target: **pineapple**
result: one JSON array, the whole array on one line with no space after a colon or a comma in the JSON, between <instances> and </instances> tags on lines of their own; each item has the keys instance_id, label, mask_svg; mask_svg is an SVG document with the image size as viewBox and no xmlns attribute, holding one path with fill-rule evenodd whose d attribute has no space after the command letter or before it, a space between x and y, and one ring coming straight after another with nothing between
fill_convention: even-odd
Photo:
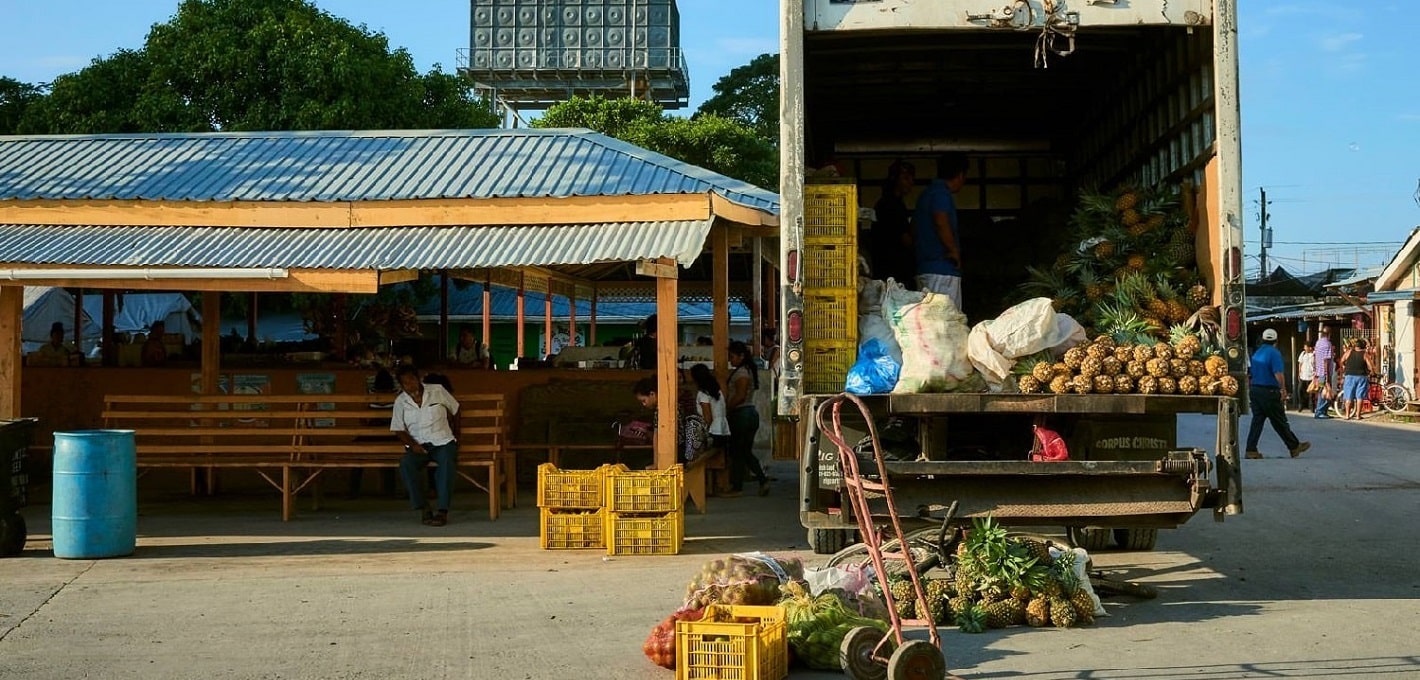
<instances>
[{"instance_id":1,"label":"pineapple","mask_svg":"<svg viewBox=\"0 0 1420 680\"><path fill-rule=\"evenodd\" d=\"M1008 614L1007 625L1020 625L1027 623L1027 601L1020 599L1012 598L1005 600Z\"/></svg>"},{"instance_id":2,"label":"pineapple","mask_svg":"<svg viewBox=\"0 0 1420 680\"><path fill-rule=\"evenodd\" d=\"M1154 316L1146 316L1144 319L1152 334L1162 333L1166 327L1166 325L1162 318Z\"/></svg>"},{"instance_id":3,"label":"pineapple","mask_svg":"<svg viewBox=\"0 0 1420 680\"><path fill-rule=\"evenodd\" d=\"M1066 351L1063 358L1065 365L1072 371L1078 371L1084 359L1087 355L1084 349L1080 347L1073 347Z\"/></svg>"},{"instance_id":4,"label":"pineapple","mask_svg":"<svg viewBox=\"0 0 1420 680\"><path fill-rule=\"evenodd\" d=\"M1092 377L1086 377L1082 375L1072 379L1070 385L1071 391L1077 394L1090 394L1093 390L1094 383Z\"/></svg>"},{"instance_id":5,"label":"pineapple","mask_svg":"<svg viewBox=\"0 0 1420 680\"><path fill-rule=\"evenodd\" d=\"M1079 283L1084 289L1086 297L1090 302L1097 302L1101 300L1107 292L1106 284L1090 269L1081 269L1078 278Z\"/></svg>"},{"instance_id":6,"label":"pineapple","mask_svg":"<svg viewBox=\"0 0 1420 680\"><path fill-rule=\"evenodd\" d=\"M1127 394L1132 392L1134 388L1134 381L1129 375L1117 375L1113 377L1114 385L1113 393L1122 394Z\"/></svg>"},{"instance_id":7,"label":"pineapple","mask_svg":"<svg viewBox=\"0 0 1420 680\"><path fill-rule=\"evenodd\" d=\"M916 595L911 582L904 579L890 581L889 587L894 603L894 607L899 617L909 619L916 618Z\"/></svg>"},{"instance_id":8,"label":"pineapple","mask_svg":"<svg viewBox=\"0 0 1420 680\"><path fill-rule=\"evenodd\" d=\"M1107 353L1113 351L1117 345L1114 339L1109 334L1100 334L1093 339L1093 343L1101 346L1105 349Z\"/></svg>"},{"instance_id":9,"label":"pineapple","mask_svg":"<svg viewBox=\"0 0 1420 680\"><path fill-rule=\"evenodd\" d=\"M1177 386L1179 394L1190 395L1198 394L1200 387L1198 378L1190 375L1186 375L1177 379Z\"/></svg>"},{"instance_id":10,"label":"pineapple","mask_svg":"<svg viewBox=\"0 0 1420 680\"><path fill-rule=\"evenodd\" d=\"M1211 355L1204 360L1207 373L1210 377L1220 378L1228 374L1228 366L1226 360L1217 355Z\"/></svg>"},{"instance_id":11,"label":"pineapple","mask_svg":"<svg viewBox=\"0 0 1420 680\"><path fill-rule=\"evenodd\" d=\"M1052 377L1063 376L1068 378L1072 376L1073 372L1069 367L1069 366L1063 362L1057 362L1051 365Z\"/></svg>"},{"instance_id":12,"label":"pineapple","mask_svg":"<svg viewBox=\"0 0 1420 680\"><path fill-rule=\"evenodd\" d=\"M1092 251L1097 260L1106 260L1112 258L1115 253L1115 246L1113 242L1107 239L1101 241L1094 245Z\"/></svg>"},{"instance_id":13,"label":"pineapple","mask_svg":"<svg viewBox=\"0 0 1420 680\"><path fill-rule=\"evenodd\" d=\"M1157 298L1151 298L1146 300L1145 305L1147 313L1150 318L1160 319L1167 318L1169 312L1169 308L1165 300Z\"/></svg>"},{"instance_id":14,"label":"pineapple","mask_svg":"<svg viewBox=\"0 0 1420 680\"><path fill-rule=\"evenodd\" d=\"M1197 283L1190 287L1186 294L1186 300L1188 305L1195 311L1211 303L1212 298L1206 286L1201 283Z\"/></svg>"},{"instance_id":15,"label":"pineapple","mask_svg":"<svg viewBox=\"0 0 1420 680\"><path fill-rule=\"evenodd\" d=\"M1033 539L1025 538L1016 540L1025 548L1026 554L1030 557L1035 559L1037 565L1048 565L1052 563L1053 559L1050 554L1048 546L1044 543Z\"/></svg>"},{"instance_id":16,"label":"pineapple","mask_svg":"<svg viewBox=\"0 0 1420 680\"><path fill-rule=\"evenodd\" d=\"M1135 381L1147 374L1147 362L1131 361L1126 366L1126 372L1128 377Z\"/></svg>"},{"instance_id":17,"label":"pineapple","mask_svg":"<svg viewBox=\"0 0 1420 680\"><path fill-rule=\"evenodd\" d=\"M1101 361L1108 356L1112 355L1110 348L1105 346L1101 340L1097 339L1085 347L1087 359L1092 359L1096 361ZM1102 338L1107 336L1101 335Z\"/></svg>"},{"instance_id":18,"label":"pineapple","mask_svg":"<svg viewBox=\"0 0 1420 680\"><path fill-rule=\"evenodd\" d=\"M1037 394L1042 392L1043 387L1042 382L1037 379L1032 375L1022 375L1018 380L1018 387L1020 392L1024 394Z\"/></svg>"},{"instance_id":19,"label":"pineapple","mask_svg":"<svg viewBox=\"0 0 1420 680\"><path fill-rule=\"evenodd\" d=\"M1170 363L1168 359L1162 358L1154 358L1145 363L1145 367L1149 375L1157 378L1167 376L1170 371Z\"/></svg>"},{"instance_id":20,"label":"pineapple","mask_svg":"<svg viewBox=\"0 0 1420 680\"><path fill-rule=\"evenodd\" d=\"M1101 394L1109 394L1114 392L1114 376L1106 375L1094 375L1093 382L1093 392Z\"/></svg>"},{"instance_id":21,"label":"pineapple","mask_svg":"<svg viewBox=\"0 0 1420 680\"><path fill-rule=\"evenodd\" d=\"M1191 315L1191 310L1178 299L1171 299L1166 302L1168 309L1167 319L1174 324L1179 324L1188 320Z\"/></svg>"},{"instance_id":22,"label":"pineapple","mask_svg":"<svg viewBox=\"0 0 1420 680\"><path fill-rule=\"evenodd\" d=\"M1004 628L1011 625L1011 621L1013 609L1011 603L1016 601L1011 598L996 600L986 603L983 607L986 617L985 623L988 628Z\"/></svg>"},{"instance_id":23,"label":"pineapple","mask_svg":"<svg viewBox=\"0 0 1420 680\"><path fill-rule=\"evenodd\" d=\"M1028 603L1026 609L1027 624L1033 627L1042 627L1050 624L1050 620L1049 601L1043 597L1037 597Z\"/></svg>"},{"instance_id":24,"label":"pineapple","mask_svg":"<svg viewBox=\"0 0 1420 680\"><path fill-rule=\"evenodd\" d=\"M1079 367L1079 372L1080 376L1092 379L1100 375L1103 369L1103 365L1102 360L1087 354Z\"/></svg>"},{"instance_id":25,"label":"pineapple","mask_svg":"<svg viewBox=\"0 0 1420 680\"><path fill-rule=\"evenodd\" d=\"M1134 346L1133 351L1133 357L1135 362L1144 363L1154 358L1153 347L1148 345L1141 345Z\"/></svg>"},{"instance_id":26,"label":"pineapple","mask_svg":"<svg viewBox=\"0 0 1420 680\"><path fill-rule=\"evenodd\" d=\"M1198 378L1202 378L1208 375L1206 367L1203 361L1196 359L1192 359L1188 361L1188 375Z\"/></svg>"},{"instance_id":27,"label":"pineapple","mask_svg":"<svg viewBox=\"0 0 1420 680\"><path fill-rule=\"evenodd\" d=\"M1201 338L1184 326L1176 325L1170 329L1171 342L1177 357L1185 359L1194 359L1202 350Z\"/></svg>"},{"instance_id":28,"label":"pineapple","mask_svg":"<svg viewBox=\"0 0 1420 680\"><path fill-rule=\"evenodd\" d=\"M1155 357L1166 360L1171 360L1174 356L1173 350L1171 346L1164 342L1157 342L1154 347L1154 353Z\"/></svg>"},{"instance_id":29,"label":"pineapple","mask_svg":"<svg viewBox=\"0 0 1420 680\"><path fill-rule=\"evenodd\" d=\"M1116 211L1122 213L1127 210L1133 209L1138 206L1140 201L1138 193L1132 189L1128 189L1119 195L1115 202L1114 207Z\"/></svg>"},{"instance_id":30,"label":"pineapple","mask_svg":"<svg viewBox=\"0 0 1420 680\"><path fill-rule=\"evenodd\" d=\"M1053 625L1060 628L1067 628L1075 626L1078 621L1078 617L1071 602L1063 597L1054 597L1049 600L1050 620Z\"/></svg>"},{"instance_id":31,"label":"pineapple","mask_svg":"<svg viewBox=\"0 0 1420 680\"><path fill-rule=\"evenodd\" d=\"M1108 376L1116 376L1121 374L1123 370L1123 363L1119 359L1112 355L1105 357L1102 361L1102 374Z\"/></svg>"},{"instance_id":32,"label":"pineapple","mask_svg":"<svg viewBox=\"0 0 1420 680\"><path fill-rule=\"evenodd\" d=\"M918 612L918 618L932 621L935 625L946 625L948 613L948 604L947 600L950 593L949 583L943 579L928 579L924 585L924 589L928 607L928 616L922 616L922 612Z\"/></svg>"},{"instance_id":33,"label":"pineapple","mask_svg":"<svg viewBox=\"0 0 1420 680\"><path fill-rule=\"evenodd\" d=\"M1186 229L1178 229L1173 232L1165 249L1166 256L1175 264L1187 267L1196 266L1195 255L1195 247L1191 236Z\"/></svg>"},{"instance_id":34,"label":"pineapple","mask_svg":"<svg viewBox=\"0 0 1420 680\"><path fill-rule=\"evenodd\" d=\"M959 595L950 600L948 604L953 618L969 610L974 605L974 601L969 596Z\"/></svg>"},{"instance_id":35,"label":"pineapple","mask_svg":"<svg viewBox=\"0 0 1420 680\"><path fill-rule=\"evenodd\" d=\"M1030 375L1041 384L1047 384L1054 376L1051 361L1042 360L1035 363L1031 368Z\"/></svg>"},{"instance_id":36,"label":"pineapple","mask_svg":"<svg viewBox=\"0 0 1420 680\"><path fill-rule=\"evenodd\" d=\"M1146 222L1144 220L1138 211L1131 208L1120 212L1120 222L1127 228L1136 227Z\"/></svg>"},{"instance_id":37,"label":"pineapple","mask_svg":"<svg viewBox=\"0 0 1420 680\"><path fill-rule=\"evenodd\" d=\"M980 605L973 604L955 615L955 621L962 631L968 633L981 633L986 629L987 615Z\"/></svg>"},{"instance_id":38,"label":"pineapple","mask_svg":"<svg viewBox=\"0 0 1420 680\"><path fill-rule=\"evenodd\" d=\"M1199 393L1206 396L1213 396L1217 394L1220 383L1218 379L1210 377L1202 377L1199 383Z\"/></svg>"},{"instance_id":39,"label":"pineapple","mask_svg":"<svg viewBox=\"0 0 1420 680\"><path fill-rule=\"evenodd\" d=\"M1049 391L1054 394L1065 394L1069 392L1072 384L1072 380L1062 375L1057 375L1049 382Z\"/></svg>"},{"instance_id":40,"label":"pineapple","mask_svg":"<svg viewBox=\"0 0 1420 680\"><path fill-rule=\"evenodd\" d=\"M1240 388L1238 380L1233 376L1229 375L1225 375L1220 378L1219 393L1226 396L1231 397L1237 396Z\"/></svg>"},{"instance_id":41,"label":"pineapple","mask_svg":"<svg viewBox=\"0 0 1420 680\"><path fill-rule=\"evenodd\" d=\"M1159 394L1173 394L1177 393L1177 381L1171 377L1165 376L1157 378L1157 386Z\"/></svg>"},{"instance_id":42,"label":"pineapple","mask_svg":"<svg viewBox=\"0 0 1420 680\"><path fill-rule=\"evenodd\" d=\"M1095 610L1095 603L1089 592L1082 588L1077 588L1067 596L1076 613L1080 623L1085 624L1093 623Z\"/></svg>"},{"instance_id":43,"label":"pineapple","mask_svg":"<svg viewBox=\"0 0 1420 680\"><path fill-rule=\"evenodd\" d=\"M1133 347L1126 345L1121 345L1116 347L1115 347L1113 355L1114 358L1123 365L1128 363L1134 358Z\"/></svg>"},{"instance_id":44,"label":"pineapple","mask_svg":"<svg viewBox=\"0 0 1420 680\"><path fill-rule=\"evenodd\" d=\"M1141 273L1144 271L1148 261L1144 255L1137 253L1131 253L1126 260L1126 267L1131 271Z\"/></svg>"},{"instance_id":45,"label":"pineapple","mask_svg":"<svg viewBox=\"0 0 1420 680\"><path fill-rule=\"evenodd\" d=\"M1160 229L1166 224L1166 217L1162 214L1155 213L1145 220L1143 227L1143 233Z\"/></svg>"},{"instance_id":46,"label":"pineapple","mask_svg":"<svg viewBox=\"0 0 1420 680\"><path fill-rule=\"evenodd\" d=\"M1141 394L1154 394L1158 392L1158 378L1151 375L1147 375L1138 379L1136 387L1136 391Z\"/></svg>"},{"instance_id":47,"label":"pineapple","mask_svg":"<svg viewBox=\"0 0 1420 680\"><path fill-rule=\"evenodd\" d=\"M1175 358L1170 360L1170 376L1176 380L1184 377L1188 375L1188 363L1185 359Z\"/></svg>"},{"instance_id":48,"label":"pineapple","mask_svg":"<svg viewBox=\"0 0 1420 680\"><path fill-rule=\"evenodd\" d=\"M1032 594L1029 588L1023 584L1017 584L1011 587L1010 593L1011 598L1022 602L1023 603L1029 601Z\"/></svg>"}]
</instances>

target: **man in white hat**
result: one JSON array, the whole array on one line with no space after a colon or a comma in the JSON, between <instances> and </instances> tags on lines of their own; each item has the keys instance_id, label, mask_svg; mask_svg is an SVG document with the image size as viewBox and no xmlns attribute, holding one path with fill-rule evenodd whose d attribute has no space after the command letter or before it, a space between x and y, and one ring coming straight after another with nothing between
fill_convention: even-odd
<instances>
[{"instance_id":1,"label":"man in white hat","mask_svg":"<svg viewBox=\"0 0 1420 680\"><path fill-rule=\"evenodd\" d=\"M1310 448L1310 443L1299 440L1288 424L1284 406L1287 396L1283 357L1275 346L1278 337L1275 329L1265 329L1261 335L1262 342L1251 358L1249 399L1253 413L1246 444L1246 459L1260 459L1264 456L1257 450L1264 420L1270 421L1272 426L1289 450L1290 455L1294 458Z\"/></svg>"}]
</instances>

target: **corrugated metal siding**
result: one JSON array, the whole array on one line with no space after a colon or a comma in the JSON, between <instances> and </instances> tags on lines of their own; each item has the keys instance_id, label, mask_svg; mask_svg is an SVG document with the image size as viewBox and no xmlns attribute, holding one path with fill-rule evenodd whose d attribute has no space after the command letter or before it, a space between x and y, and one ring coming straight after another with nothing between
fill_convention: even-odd
<instances>
[{"instance_id":1,"label":"corrugated metal siding","mask_svg":"<svg viewBox=\"0 0 1420 680\"><path fill-rule=\"evenodd\" d=\"M780 208L777 194L587 130L469 130L465 131L338 131L121 135L0 136L0 199L96 199L198 201L355 201L409 199L610 196L657 194L717 193L738 204L774 213Z\"/></svg>"},{"instance_id":2,"label":"corrugated metal siding","mask_svg":"<svg viewBox=\"0 0 1420 680\"><path fill-rule=\"evenodd\" d=\"M538 226L422 227L347 229L266 229L238 228L0 225L0 264L160 267L310 268L372 270L466 268L535 265L571 265L670 257L687 266L700 255L711 226L709 220Z\"/></svg>"}]
</instances>

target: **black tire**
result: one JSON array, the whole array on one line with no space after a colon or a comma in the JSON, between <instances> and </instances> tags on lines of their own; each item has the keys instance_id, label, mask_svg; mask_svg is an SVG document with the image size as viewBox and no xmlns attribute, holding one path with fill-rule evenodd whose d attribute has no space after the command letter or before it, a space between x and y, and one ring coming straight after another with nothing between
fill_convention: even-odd
<instances>
[{"instance_id":1,"label":"black tire","mask_svg":"<svg viewBox=\"0 0 1420 680\"><path fill-rule=\"evenodd\" d=\"M1409 395L1405 388L1398 384L1389 384L1383 390L1382 406L1391 413L1403 413L1407 408L1409 400Z\"/></svg>"},{"instance_id":2,"label":"black tire","mask_svg":"<svg viewBox=\"0 0 1420 680\"><path fill-rule=\"evenodd\" d=\"M913 554L914 562L919 568L920 574L938 566L939 558L936 544L938 529L926 528L906 533L906 537ZM837 552L828 561L826 566L853 566L864 567L872 564L866 545L858 541ZM905 563L900 560L889 560L889 573L906 575ZM901 550L898 541L894 539L885 542L882 546L883 552L892 552Z\"/></svg>"},{"instance_id":3,"label":"black tire","mask_svg":"<svg viewBox=\"0 0 1420 680\"><path fill-rule=\"evenodd\" d=\"M810 547L816 555L833 555L841 551L853 542L855 533L851 530L825 529L809 529L807 533L807 539Z\"/></svg>"},{"instance_id":4,"label":"black tire","mask_svg":"<svg viewBox=\"0 0 1420 680\"><path fill-rule=\"evenodd\" d=\"M1121 550L1132 551L1150 551L1154 549L1157 541L1158 529L1124 529L1120 528L1113 531L1115 541Z\"/></svg>"},{"instance_id":5,"label":"black tire","mask_svg":"<svg viewBox=\"0 0 1420 680\"><path fill-rule=\"evenodd\" d=\"M0 518L0 556L14 556L23 552L27 537L27 530L24 517L18 513L11 513L10 515Z\"/></svg>"},{"instance_id":6,"label":"black tire","mask_svg":"<svg viewBox=\"0 0 1420 680\"><path fill-rule=\"evenodd\" d=\"M851 629L842 640L840 647L840 663L847 677L851 680L885 680L888 672L887 664L880 662L873 658L873 652L885 635L882 631L876 628L864 626ZM885 651L895 652L890 640Z\"/></svg>"},{"instance_id":7,"label":"black tire","mask_svg":"<svg viewBox=\"0 0 1420 680\"><path fill-rule=\"evenodd\" d=\"M941 650L929 642L921 640L909 640L893 652L887 666L888 680L944 680L947 671L945 658Z\"/></svg>"},{"instance_id":8,"label":"black tire","mask_svg":"<svg viewBox=\"0 0 1420 680\"><path fill-rule=\"evenodd\" d=\"M1067 532L1069 539L1073 546L1083 548L1088 551L1092 552L1105 550L1111 547L1112 532L1108 529L1090 529L1078 527L1069 527Z\"/></svg>"}]
</instances>

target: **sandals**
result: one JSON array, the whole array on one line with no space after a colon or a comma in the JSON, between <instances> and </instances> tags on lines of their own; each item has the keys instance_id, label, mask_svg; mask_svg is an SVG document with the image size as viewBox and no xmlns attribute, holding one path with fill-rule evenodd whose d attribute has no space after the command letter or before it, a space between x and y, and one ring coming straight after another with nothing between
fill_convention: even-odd
<instances>
[{"instance_id":1,"label":"sandals","mask_svg":"<svg viewBox=\"0 0 1420 680\"><path fill-rule=\"evenodd\" d=\"M435 515L431 510L427 509L422 511L421 518L421 523L427 526L432 525L435 520Z\"/></svg>"},{"instance_id":2,"label":"sandals","mask_svg":"<svg viewBox=\"0 0 1420 680\"><path fill-rule=\"evenodd\" d=\"M430 526L439 527L445 526L447 523L447 519L448 515L447 511L441 510L434 514L428 523Z\"/></svg>"}]
</instances>

